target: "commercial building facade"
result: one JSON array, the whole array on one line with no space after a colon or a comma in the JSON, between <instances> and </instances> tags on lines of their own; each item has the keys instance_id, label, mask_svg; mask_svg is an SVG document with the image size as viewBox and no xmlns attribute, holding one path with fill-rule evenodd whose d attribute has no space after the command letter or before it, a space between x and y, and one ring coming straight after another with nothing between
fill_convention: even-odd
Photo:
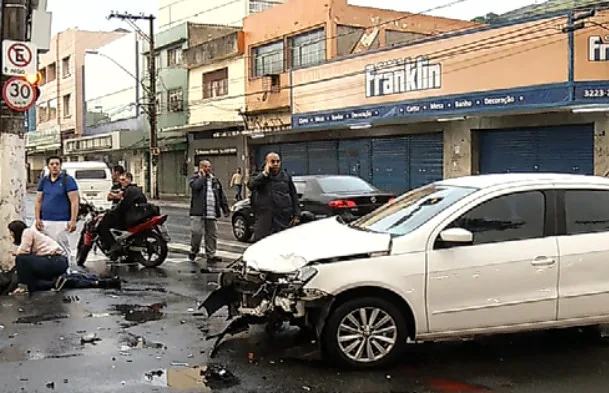
<instances>
[{"instance_id":1,"label":"commercial building facade","mask_svg":"<svg viewBox=\"0 0 609 393\"><path fill-rule=\"evenodd\" d=\"M207 39L198 39L192 36L189 42L189 47L184 53L185 66L189 69L189 123L184 129L188 134L189 149L188 164L190 170L196 171L200 161L205 159L212 162L215 174L226 186L237 167L247 166L247 153L241 113L245 107L245 75L244 38L242 29L223 26L207 25L208 33L202 35Z\"/></svg>"},{"instance_id":2,"label":"commercial building facade","mask_svg":"<svg viewBox=\"0 0 609 393\"><path fill-rule=\"evenodd\" d=\"M82 135L84 127L83 94L81 86L83 86L83 73L82 68L86 51L98 48L111 41L124 35L124 31L106 32L99 32L70 29L51 37L50 51L39 56L39 68L42 78L40 88L41 94L37 102L36 113L36 129L26 134L26 145L27 159L30 169L30 180L35 181L45 164L45 157L50 154L62 154L62 140Z\"/></svg>"},{"instance_id":3,"label":"commercial building facade","mask_svg":"<svg viewBox=\"0 0 609 393\"><path fill-rule=\"evenodd\" d=\"M141 44L136 33L127 33L93 51L86 51L83 70L84 129L82 135L65 141L63 145L63 154L71 160L104 161L110 166L121 165L134 174L134 182L144 186L147 175L145 161L145 152L142 145L148 131L147 123L143 117L144 101L142 83L142 67L139 53ZM112 77L99 77L103 75Z\"/></svg>"},{"instance_id":4,"label":"commercial building facade","mask_svg":"<svg viewBox=\"0 0 609 393\"><path fill-rule=\"evenodd\" d=\"M327 132L298 132L291 122L293 114L302 112L301 103L316 101L323 107L325 94L341 95L340 91L333 92L320 88L314 94L308 93L308 102L301 96L296 99L297 78L324 79L319 70L327 68L327 76L337 75L333 68L342 59L356 56L365 57L365 53L393 47L450 31L470 28L478 25L470 22L349 5L346 0L293 0L284 4L244 19L244 28L248 53L246 89L246 132L249 136L250 170L260 169L265 155L270 151L277 151L283 156L284 164L292 174L337 173L338 169L328 163L333 159L328 153L337 149L334 143L326 142L340 137ZM361 162L359 172L365 172L367 163ZM340 148L350 151L359 147L354 145ZM341 167L350 163L344 162Z\"/></svg>"},{"instance_id":5,"label":"commercial building facade","mask_svg":"<svg viewBox=\"0 0 609 393\"><path fill-rule=\"evenodd\" d=\"M291 131L282 135L266 135L265 144L257 149L257 162L267 151L274 150L282 154L285 167L294 174L336 173L357 175L386 190L400 193L438 179L474 174L517 172L555 172L605 175L609 174L607 116L602 112L609 110L609 94L606 35L601 25L609 20L608 11L600 11L579 30L564 33L560 29L568 23L566 13L507 25L478 28L391 48L385 48L290 72Z\"/></svg>"}]
</instances>

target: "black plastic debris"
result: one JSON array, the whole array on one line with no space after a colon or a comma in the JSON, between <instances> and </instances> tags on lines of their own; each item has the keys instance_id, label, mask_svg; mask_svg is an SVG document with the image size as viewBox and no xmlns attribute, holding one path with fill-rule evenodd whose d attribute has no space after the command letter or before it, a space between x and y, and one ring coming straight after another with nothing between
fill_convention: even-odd
<instances>
[{"instance_id":1,"label":"black plastic debris","mask_svg":"<svg viewBox=\"0 0 609 393\"><path fill-rule=\"evenodd\" d=\"M209 388L213 390L224 389L232 388L240 383L239 379L222 365L214 365L212 364L207 366L207 368L201 371L201 375L204 379L205 383Z\"/></svg>"},{"instance_id":2,"label":"black plastic debris","mask_svg":"<svg viewBox=\"0 0 609 393\"><path fill-rule=\"evenodd\" d=\"M54 390L55 388L55 384L54 382L50 382L46 384L46 387L49 389Z\"/></svg>"},{"instance_id":3,"label":"black plastic debris","mask_svg":"<svg viewBox=\"0 0 609 393\"><path fill-rule=\"evenodd\" d=\"M250 325L255 324L261 323L262 318L255 316L249 315L245 315L232 320L222 332L206 337L206 340L210 340L216 338L214 344L210 353L210 358L215 357L218 347L222 340L228 335L233 335L238 334L244 332L248 330Z\"/></svg>"}]
</instances>

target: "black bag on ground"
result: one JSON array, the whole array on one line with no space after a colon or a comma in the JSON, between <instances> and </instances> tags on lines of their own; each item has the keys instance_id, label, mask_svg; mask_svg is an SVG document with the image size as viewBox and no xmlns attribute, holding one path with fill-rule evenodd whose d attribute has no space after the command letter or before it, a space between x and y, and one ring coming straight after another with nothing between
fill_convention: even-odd
<instances>
[{"instance_id":1,"label":"black bag on ground","mask_svg":"<svg viewBox=\"0 0 609 393\"><path fill-rule=\"evenodd\" d=\"M15 266L11 270L7 271L0 271L0 297L8 294L18 287L18 278Z\"/></svg>"}]
</instances>

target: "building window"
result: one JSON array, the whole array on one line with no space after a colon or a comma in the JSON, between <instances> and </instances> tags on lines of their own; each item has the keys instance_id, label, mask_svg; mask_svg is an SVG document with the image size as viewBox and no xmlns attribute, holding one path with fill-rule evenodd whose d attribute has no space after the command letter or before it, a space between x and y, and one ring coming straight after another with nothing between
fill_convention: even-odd
<instances>
[{"instance_id":1,"label":"building window","mask_svg":"<svg viewBox=\"0 0 609 393\"><path fill-rule=\"evenodd\" d=\"M70 56L66 56L68 57L63 58L62 63L62 77L65 78L69 77L71 75L70 66Z\"/></svg>"},{"instance_id":2,"label":"building window","mask_svg":"<svg viewBox=\"0 0 609 393\"><path fill-rule=\"evenodd\" d=\"M283 3L279 1L265 0L250 0L249 5L249 13L252 14L264 11L265 10L280 4L282 4Z\"/></svg>"},{"instance_id":3,"label":"building window","mask_svg":"<svg viewBox=\"0 0 609 393\"><path fill-rule=\"evenodd\" d=\"M53 120L57 120L57 99L53 99L48 101L47 106L48 104L47 115L47 121Z\"/></svg>"},{"instance_id":4,"label":"building window","mask_svg":"<svg viewBox=\"0 0 609 393\"><path fill-rule=\"evenodd\" d=\"M44 122L48 121L48 105L46 102L40 104L37 109L37 118L38 124L44 123Z\"/></svg>"},{"instance_id":5,"label":"building window","mask_svg":"<svg viewBox=\"0 0 609 393\"><path fill-rule=\"evenodd\" d=\"M292 68L300 68L320 64L326 61L326 42L325 31L323 28L318 30L313 31L298 35L290 38L291 58L291 62Z\"/></svg>"},{"instance_id":6,"label":"building window","mask_svg":"<svg viewBox=\"0 0 609 393\"><path fill-rule=\"evenodd\" d=\"M168 112L179 112L183 111L183 94L182 89L168 90Z\"/></svg>"},{"instance_id":7,"label":"building window","mask_svg":"<svg viewBox=\"0 0 609 393\"><path fill-rule=\"evenodd\" d=\"M159 114L163 112L163 107L164 103L163 98L163 94L162 92L158 92L157 95L156 104L157 114Z\"/></svg>"},{"instance_id":8,"label":"building window","mask_svg":"<svg viewBox=\"0 0 609 393\"><path fill-rule=\"evenodd\" d=\"M182 49L180 48L175 48L173 49L169 49L167 52L167 65L168 67L180 65L182 62Z\"/></svg>"},{"instance_id":9,"label":"building window","mask_svg":"<svg viewBox=\"0 0 609 393\"><path fill-rule=\"evenodd\" d=\"M284 72L284 45L283 41L279 41L258 47L253 49L254 69L254 76L260 76L272 74L278 74Z\"/></svg>"},{"instance_id":10,"label":"building window","mask_svg":"<svg viewBox=\"0 0 609 393\"><path fill-rule=\"evenodd\" d=\"M228 95L228 68L224 68L222 69L206 73L203 74L203 97L204 99Z\"/></svg>"},{"instance_id":11,"label":"building window","mask_svg":"<svg viewBox=\"0 0 609 393\"><path fill-rule=\"evenodd\" d=\"M55 80L57 76L57 70L56 63L51 63L47 68L46 74L47 78L47 82L51 82Z\"/></svg>"},{"instance_id":12,"label":"building window","mask_svg":"<svg viewBox=\"0 0 609 393\"><path fill-rule=\"evenodd\" d=\"M62 104L63 108L63 117L68 119L71 115L71 94L68 94L63 96L63 100Z\"/></svg>"},{"instance_id":13,"label":"building window","mask_svg":"<svg viewBox=\"0 0 609 393\"><path fill-rule=\"evenodd\" d=\"M39 70L41 77L41 79L39 85L43 85L47 82L46 73L46 68L44 68Z\"/></svg>"}]
</instances>

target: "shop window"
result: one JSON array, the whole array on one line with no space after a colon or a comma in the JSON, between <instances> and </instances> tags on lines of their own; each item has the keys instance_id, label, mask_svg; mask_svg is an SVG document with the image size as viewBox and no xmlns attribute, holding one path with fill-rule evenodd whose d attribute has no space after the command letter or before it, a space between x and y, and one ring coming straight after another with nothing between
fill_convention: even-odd
<instances>
[{"instance_id":1,"label":"shop window","mask_svg":"<svg viewBox=\"0 0 609 393\"><path fill-rule=\"evenodd\" d=\"M326 42L325 31L324 28L298 35L290 38L290 42L291 64L292 68L299 68L316 65L325 62L326 58Z\"/></svg>"},{"instance_id":2,"label":"shop window","mask_svg":"<svg viewBox=\"0 0 609 393\"><path fill-rule=\"evenodd\" d=\"M203 74L203 99L224 96L228 95L228 68L222 68L224 69L217 70Z\"/></svg>"},{"instance_id":3,"label":"shop window","mask_svg":"<svg viewBox=\"0 0 609 393\"><path fill-rule=\"evenodd\" d=\"M266 75L279 74L284 71L284 41L278 41L273 43L267 44L253 49L254 68L253 70L254 76L258 77Z\"/></svg>"}]
</instances>

